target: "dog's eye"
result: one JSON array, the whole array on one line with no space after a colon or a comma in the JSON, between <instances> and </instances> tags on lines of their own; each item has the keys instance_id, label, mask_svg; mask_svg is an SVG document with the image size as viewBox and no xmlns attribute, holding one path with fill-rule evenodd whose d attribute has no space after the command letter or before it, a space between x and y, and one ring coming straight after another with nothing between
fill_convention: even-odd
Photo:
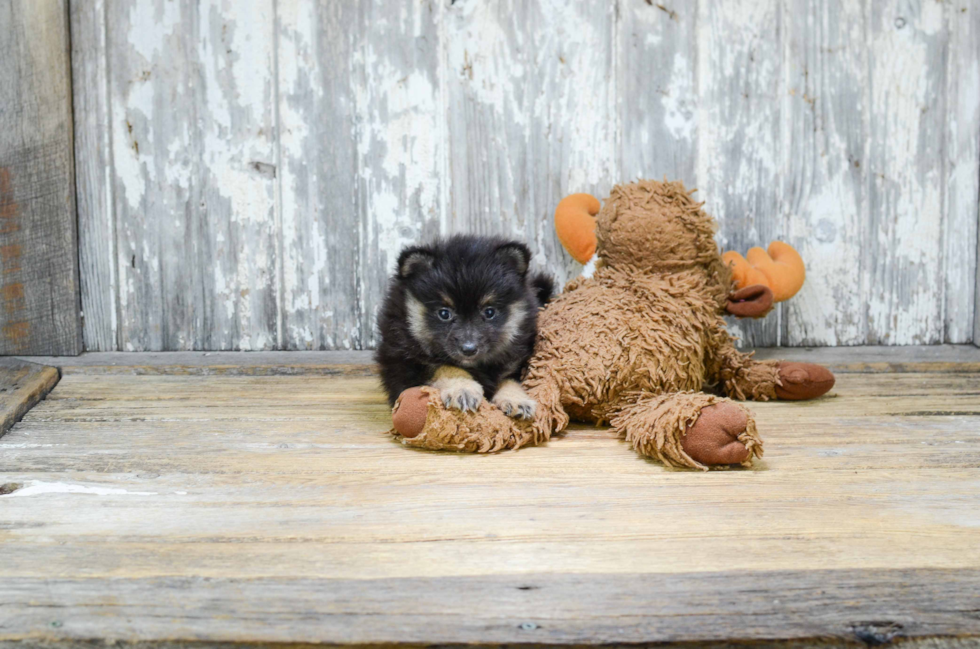
<instances>
[{"instance_id":1,"label":"dog's eye","mask_svg":"<svg viewBox=\"0 0 980 649\"><path fill-rule=\"evenodd\" d=\"M447 308L440 308L437 313L438 317L443 321L448 321L452 320L453 314L451 310Z\"/></svg>"},{"instance_id":2,"label":"dog's eye","mask_svg":"<svg viewBox=\"0 0 980 649\"><path fill-rule=\"evenodd\" d=\"M483 312L484 317L487 319L493 319L497 312L493 307L486 307Z\"/></svg>"}]
</instances>

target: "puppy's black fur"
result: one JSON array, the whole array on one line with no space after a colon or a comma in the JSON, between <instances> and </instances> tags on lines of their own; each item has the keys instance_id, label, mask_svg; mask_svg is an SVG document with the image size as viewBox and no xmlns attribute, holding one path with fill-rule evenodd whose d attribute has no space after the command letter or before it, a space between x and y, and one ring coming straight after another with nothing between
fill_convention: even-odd
<instances>
[{"instance_id":1,"label":"puppy's black fur","mask_svg":"<svg viewBox=\"0 0 980 649\"><path fill-rule=\"evenodd\" d=\"M459 235L427 245L407 248L399 256L396 275L391 281L378 320L381 341L375 355L384 387L392 405L403 390L430 382L436 370L445 365L463 368L483 387L485 399L491 399L502 381L508 378L519 379L533 350L537 329L537 312L552 296L554 286L552 278L542 274L529 273L530 251L523 243L496 238Z\"/></svg>"}]
</instances>

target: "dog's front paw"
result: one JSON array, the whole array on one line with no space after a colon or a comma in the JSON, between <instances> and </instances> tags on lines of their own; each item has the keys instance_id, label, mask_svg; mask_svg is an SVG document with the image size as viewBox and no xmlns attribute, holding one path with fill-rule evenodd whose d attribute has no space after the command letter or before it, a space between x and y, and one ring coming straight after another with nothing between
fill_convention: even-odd
<instances>
[{"instance_id":1,"label":"dog's front paw","mask_svg":"<svg viewBox=\"0 0 980 649\"><path fill-rule=\"evenodd\" d=\"M513 418L520 419L529 420L534 418L537 403L522 391L518 394L516 393L506 392L503 394L498 393L493 399L494 405L506 415Z\"/></svg>"},{"instance_id":2,"label":"dog's front paw","mask_svg":"<svg viewBox=\"0 0 980 649\"><path fill-rule=\"evenodd\" d=\"M455 379L440 387L440 395L446 408L456 409L464 412L471 411L475 412L483 400L483 390L480 384L475 381L467 379Z\"/></svg>"}]
</instances>

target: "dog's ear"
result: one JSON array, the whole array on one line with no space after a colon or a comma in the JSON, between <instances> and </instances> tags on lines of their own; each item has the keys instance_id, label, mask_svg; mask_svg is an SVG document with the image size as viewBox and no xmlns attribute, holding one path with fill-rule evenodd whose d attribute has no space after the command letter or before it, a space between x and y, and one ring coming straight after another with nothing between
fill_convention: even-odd
<instances>
[{"instance_id":1,"label":"dog's ear","mask_svg":"<svg viewBox=\"0 0 980 649\"><path fill-rule=\"evenodd\" d=\"M430 269L435 264L435 254L429 247L415 246L404 249L399 256L397 267L397 271L399 279L406 279L420 272Z\"/></svg>"},{"instance_id":2,"label":"dog's ear","mask_svg":"<svg viewBox=\"0 0 980 649\"><path fill-rule=\"evenodd\" d=\"M496 256L513 267L521 277L525 276L529 267L531 257L531 253L528 247L522 243L514 242L510 242L499 245L495 252Z\"/></svg>"}]
</instances>

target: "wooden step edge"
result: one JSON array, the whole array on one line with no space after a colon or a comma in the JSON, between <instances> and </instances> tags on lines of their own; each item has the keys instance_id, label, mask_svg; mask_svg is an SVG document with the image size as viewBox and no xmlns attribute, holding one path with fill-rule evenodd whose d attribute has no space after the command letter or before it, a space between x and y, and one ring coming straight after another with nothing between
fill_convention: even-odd
<instances>
[{"instance_id":1,"label":"wooden step edge","mask_svg":"<svg viewBox=\"0 0 980 649\"><path fill-rule=\"evenodd\" d=\"M342 376L370 376L376 373L372 351L362 351L174 352L90 352L74 357L21 357L25 360L58 367L64 374L203 375L249 376L297 375ZM821 364L840 374L855 373L980 373L980 349L971 345L896 346L871 346L820 348L784 347L755 349L755 358L762 360L778 359Z\"/></svg>"},{"instance_id":2,"label":"wooden step edge","mask_svg":"<svg viewBox=\"0 0 980 649\"><path fill-rule=\"evenodd\" d=\"M60 380L60 371L54 367L8 357L0 357L0 438L33 407L39 402L44 399Z\"/></svg>"}]
</instances>

